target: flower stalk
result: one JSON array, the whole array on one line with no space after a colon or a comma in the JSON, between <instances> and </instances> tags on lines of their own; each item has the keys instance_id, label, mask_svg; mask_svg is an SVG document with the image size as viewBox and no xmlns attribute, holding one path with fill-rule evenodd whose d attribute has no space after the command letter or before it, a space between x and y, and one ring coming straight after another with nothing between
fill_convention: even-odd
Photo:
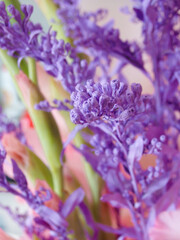
<instances>
[{"instance_id":1,"label":"flower stalk","mask_svg":"<svg viewBox=\"0 0 180 240\"><path fill-rule=\"evenodd\" d=\"M27 63L25 70L26 76L22 71L19 75L19 69L17 65L17 60L12 57L8 55L6 51L1 49L0 51L0 55L3 61L8 68L14 80L17 91L22 100L26 106L32 119L39 137L49 164L53 179L53 187L56 193L63 198L63 178L62 167L59 159L62 148L62 144L61 141L56 124L51 114L52 113L43 113L35 110L34 105L39 101L43 99L42 95L35 84L37 83L37 79L36 70L35 60L31 58L28 58ZM12 4L20 10L20 5L18 1L5 1L6 5ZM29 76L32 82L32 85L27 77ZM18 81L19 77L20 75L20 86ZM24 94L25 90L29 91ZM27 65L28 67L28 74L27 73Z\"/></svg>"},{"instance_id":2,"label":"flower stalk","mask_svg":"<svg viewBox=\"0 0 180 240\"><path fill-rule=\"evenodd\" d=\"M37 84L37 76L36 63L35 59L34 59L30 57L27 58L28 71L28 75L30 80L33 80L31 81L35 84Z\"/></svg>"},{"instance_id":3,"label":"flower stalk","mask_svg":"<svg viewBox=\"0 0 180 240\"><path fill-rule=\"evenodd\" d=\"M64 31L56 12L57 12L58 8L57 5L50 0L46 0L44 1L40 0L36 0L37 3L40 8L44 14L53 30L57 32L57 39L62 39L66 42L70 42L72 45L72 41L71 39L66 37L64 33ZM84 160L84 166L92 194L93 199L96 204L99 198L100 189L99 182L99 178L88 163ZM63 95L64 90L62 89L59 90L55 84L53 84L53 79L52 81L51 88L53 93L53 97L59 99L59 97L63 98L64 94ZM71 121L69 117L69 114L65 112L61 112L61 115L65 118L70 131L72 131L73 130L75 126ZM84 141L80 133L78 133L75 138L74 141L75 144L78 148L82 143L83 145ZM88 57L83 55L83 57L87 58ZM53 19L54 21L51 20Z\"/></svg>"},{"instance_id":4,"label":"flower stalk","mask_svg":"<svg viewBox=\"0 0 180 240\"><path fill-rule=\"evenodd\" d=\"M46 18L53 31L56 31L57 33L57 39L62 39L66 42L68 42L71 40L65 36L64 31L62 25L62 24L57 16L56 11L57 13L58 8L55 3L51 0L36 0L36 2L44 15Z\"/></svg>"},{"instance_id":5,"label":"flower stalk","mask_svg":"<svg viewBox=\"0 0 180 240\"><path fill-rule=\"evenodd\" d=\"M25 16L20 16L18 10L12 5L7 7L8 14L4 2L0 2L0 45L2 58L9 68L29 114L22 120L22 130L9 121L0 108L0 139L4 148L0 153L0 186L12 193L23 198L30 206L35 214L30 216L33 224L29 224L29 216L23 218L23 223L28 223L25 227L26 232L31 229L31 237L43 239L47 237L69 239L77 238L98 240L131 238L139 240L163 239L167 236L170 218L175 223L169 238L179 237L178 227L174 227L180 216L178 208L179 199L178 190L180 186L179 123L179 37L177 26L180 15L179 11L180 7L176 0L135 1L132 11L134 20L141 22L143 39L143 46L137 41L130 42L122 39L121 34L114 26L112 20L102 25L107 11L101 10L94 12L81 12L77 0L36 0L52 26L48 32L44 32L41 25L33 23L30 19L34 8L29 5L22 5L21 10ZM15 150L15 144L6 142L7 149L3 140L9 134L24 141L21 137L21 132L25 132L26 142L31 145L31 139L35 137L32 147L33 151L47 161L48 169L30 152L25 150L24 145ZM128 78L124 71L128 63L140 70L151 82L155 91L152 93L141 84L136 82L131 84L130 73ZM6 180L6 157L12 153L12 177L16 184L16 188ZM67 148L67 154L68 160L63 171L63 164L60 160L67 146L73 138L74 148L81 156ZM30 176L34 182L38 178L47 179L37 184L40 188L35 188L32 195L27 180ZM62 134L63 140L67 135L65 123L71 132L66 142L62 145L59 129L65 130ZM152 69L146 71L145 57L152 60L151 65ZM42 63L45 70L38 69L38 80L36 71L37 61ZM16 57L23 71L19 71L16 60L6 54ZM167 222L164 227L161 220L165 219L164 210L167 215ZM28 162L28 156L30 161L29 169L23 164ZM62 111L62 115L66 122L62 122L62 118L57 111ZM81 212L74 212L76 205ZM73 191L80 184L84 189L80 188ZM85 166L81 165L81 160L85 161ZM87 54L84 58L80 53ZM65 34L71 39L65 38ZM87 199L83 199L87 193ZM51 185L52 191L47 184Z\"/></svg>"},{"instance_id":6,"label":"flower stalk","mask_svg":"<svg viewBox=\"0 0 180 240\"><path fill-rule=\"evenodd\" d=\"M17 64L17 60L14 58L8 55L6 50L0 49L0 57L2 61L7 68L13 80L15 88L16 88L16 90L20 97L23 102L24 102L23 99L22 94L15 79L15 76L19 73L19 69ZM22 65L21 63L21 70L25 73L27 73L27 66L25 61L24 60Z\"/></svg>"},{"instance_id":7,"label":"flower stalk","mask_svg":"<svg viewBox=\"0 0 180 240\"><path fill-rule=\"evenodd\" d=\"M89 163L84 160L83 162L84 166L84 170L85 170L89 186L91 191L94 207L95 210L98 205L100 193L102 185L102 182L99 177L94 171L90 165ZM51 100L53 100L53 98L56 98L62 100L65 98L69 99L69 94L66 92L64 90L61 85L57 85L57 84L53 78L50 81L50 85L51 93L53 97ZM59 114L65 119L66 119L66 123L70 132L75 128L75 124L70 120L69 113L65 111L61 111ZM82 143L83 144L86 144L80 132L78 132L75 137L73 141L76 147L80 147ZM96 217L97 219L97 215L96 211L94 210Z\"/></svg>"},{"instance_id":8,"label":"flower stalk","mask_svg":"<svg viewBox=\"0 0 180 240\"><path fill-rule=\"evenodd\" d=\"M31 117L34 124L42 145L44 152L49 164L53 179L54 190L59 196L63 197L63 177L62 166L60 162L60 154L62 150L62 144L56 124L51 114L51 113L44 112L38 111L34 109L34 105L39 102L43 100L43 97L37 86L28 79L26 75L20 72L16 77L18 84L19 88L20 88L23 95L24 100L26 103L28 111Z\"/></svg>"}]
</instances>

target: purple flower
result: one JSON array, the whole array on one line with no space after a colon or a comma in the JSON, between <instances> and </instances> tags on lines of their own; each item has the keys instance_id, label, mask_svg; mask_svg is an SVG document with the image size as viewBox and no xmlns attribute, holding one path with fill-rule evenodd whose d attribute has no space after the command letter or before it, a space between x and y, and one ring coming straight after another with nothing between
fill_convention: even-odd
<instances>
[{"instance_id":1,"label":"purple flower","mask_svg":"<svg viewBox=\"0 0 180 240\"><path fill-rule=\"evenodd\" d=\"M21 6L25 16L23 20L12 5L7 8L16 22L12 25L6 12L4 3L0 3L0 47L7 50L10 55L17 57L20 63L22 58L30 56L43 63L47 72L61 81L65 89L71 93L71 101L62 101L56 100L52 105L45 101L38 103L36 109L47 111L54 109L70 111L71 119L77 126L64 146L66 146L78 130L87 127L91 130L91 134L83 134L84 139L90 144L83 144L79 149L75 147L103 180L107 189L107 193L101 197L101 201L109 203L117 214L123 206L129 209L134 226L128 230L120 227L116 229L94 222L86 206L82 203L84 194L81 188L70 195L58 213L45 206L44 202L37 193L33 195L27 186L26 178L13 161L14 178L17 183L18 191L7 182L3 172L3 160L5 156L4 151L0 152L0 184L10 192L24 198L38 215L34 220L38 227L34 231L42 233L47 228L53 236L68 239L68 234L66 217L71 213L75 206L79 206L87 221L94 231L94 238L97 239L97 229L117 234L119 239L129 236L137 239L149 240L148 230L159 213L178 206L180 177L179 171L180 159L178 142L180 126L179 116L180 106L179 87L180 77L180 47L178 23L180 16L179 12L180 4L177 0L153 1L149 0L145 1L135 0L133 11L136 17L142 24L142 31L144 40L141 49L137 43L123 42L119 35L119 31L113 28L113 23L109 22L101 28L98 24L98 20L104 18L105 11L100 10L95 13L85 13L81 14L77 7L78 1L74 0L62 1L54 0L60 7L57 14L65 26L67 35L74 40L74 48L60 40L56 40L56 33L50 30L47 34L43 33L41 27L30 22L29 18L32 12L32 6ZM131 64L145 74L153 85L155 92L151 95L144 95L140 84L134 83L129 86L127 80L121 71L127 64ZM152 64L152 75L145 70L142 59L142 54L148 54ZM117 62L114 71L111 71L111 64L115 57ZM86 53L86 60L79 58L78 53ZM121 224L117 220L117 227ZM101 70L99 75L97 69ZM24 39L18 42L17 39Z\"/></svg>"},{"instance_id":2,"label":"purple flower","mask_svg":"<svg viewBox=\"0 0 180 240\"><path fill-rule=\"evenodd\" d=\"M54 98L53 103L56 105L52 106L51 106L47 100L42 101L38 103L34 106L36 110L40 110L48 112L52 111L54 109L64 111L69 111L69 109L62 101L55 99ZM69 101L68 100L64 101L64 102L68 103Z\"/></svg>"},{"instance_id":3,"label":"purple flower","mask_svg":"<svg viewBox=\"0 0 180 240\"><path fill-rule=\"evenodd\" d=\"M55 3L59 5L59 8L57 14L60 19L64 25L65 31L68 37L72 39L76 47L76 51L81 52L86 52L90 55L97 56L100 54L100 57L103 58L105 54L107 56L112 56L122 60L127 63L130 63L144 71L144 70L140 47L135 43L130 43L126 41L122 41L120 38L118 29L113 28L113 21L109 21L108 23L101 27L98 25L98 21L104 19L108 11L100 9L95 12L90 12L80 13L78 6L79 0L67 1L54 0Z\"/></svg>"},{"instance_id":4,"label":"purple flower","mask_svg":"<svg viewBox=\"0 0 180 240\"><path fill-rule=\"evenodd\" d=\"M64 40L56 40L56 32L50 31L46 34L42 31L42 27L38 24L33 24L29 19L33 10L33 6L23 5L20 7L24 14L24 18L25 19L21 20L19 12L15 9L13 5L9 5L7 9L11 14L11 17L7 15L4 2L0 2L0 48L8 50L8 54L14 57L18 58L18 64L20 65L21 60L26 57L31 57L43 63L44 67L47 72L61 81L65 89L71 93L74 89L76 84L85 80L92 77L94 73L95 64L93 63L88 66L85 60L80 60L77 56L74 51L71 47L69 43L64 43ZM14 18L15 22L13 24L10 22L11 18ZM72 60L72 63L68 63L67 57Z\"/></svg>"},{"instance_id":5,"label":"purple flower","mask_svg":"<svg viewBox=\"0 0 180 240\"><path fill-rule=\"evenodd\" d=\"M74 209L77 206L83 201L84 195L84 191L80 188L74 191L66 200L63 205L61 203L60 206L59 211L56 212L45 205L46 201L50 200L51 196L49 191L45 189L41 189L40 191L36 191L34 195L30 190L29 190L26 179L23 173L19 168L16 163L12 160L13 171L14 175L14 179L17 185L15 186L10 185L6 180L3 169L3 163L5 159L6 154L4 150L0 150L0 185L9 192L18 196L24 199L31 209L34 210L37 215L33 217L34 216L22 215L18 215L11 213L18 222L21 223L29 234L36 234L44 239L43 236L43 232L49 230L50 239L69 240L68 235L72 233L67 230L68 224L66 220L68 216Z\"/></svg>"},{"instance_id":6,"label":"purple flower","mask_svg":"<svg viewBox=\"0 0 180 240\"><path fill-rule=\"evenodd\" d=\"M115 123L127 123L129 120L140 117L143 114L147 114L151 111L153 111L153 99L149 98L144 101L145 96L141 96L142 88L140 84L132 84L131 91L128 89L126 84L118 80L113 80L110 82L94 83L91 79L84 84L78 84L75 91L71 95L71 99L74 106L70 113L71 119L73 123L77 124L90 123L98 121L103 122L109 122L115 125Z\"/></svg>"}]
</instances>

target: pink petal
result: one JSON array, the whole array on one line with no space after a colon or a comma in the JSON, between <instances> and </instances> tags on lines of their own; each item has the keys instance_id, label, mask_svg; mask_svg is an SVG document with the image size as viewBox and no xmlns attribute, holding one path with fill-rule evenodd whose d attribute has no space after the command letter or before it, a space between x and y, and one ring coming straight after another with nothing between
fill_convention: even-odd
<instances>
[{"instance_id":1,"label":"pink petal","mask_svg":"<svg viewBox=\"0 0 180 240\"><path fill-rule=\"evenodd\" d=\"M13 133L7 133L3 135L2 140L2 144L4 147L9 157L14 159L18 164L19 165L24 167L27 166L28 162L28 157L27 152L24 145L15 137Z\"/></svg>"},{"instance_id":2,"label":"pink petal","mask_svg":"<svg viewBox=\"0 0 180 240\"><path fill-rule=\"evenodd\" d=\"M22 130L26 139L27 143L32 149L35 154L42 160L43 160L44 163L47 164L47 159L46 161L45 155L43 151L42 146L40 142L39 138L36 132L36 130L29 125L29 121L25 118L21 118L20 122L21 124Z\"/></svg>"},{"instance_id":3,"label":"pink petal","mask_svg":"<svg viewBox=\"0 0 180 240\"><path fill-rule=\"evenodd\" d=\"M168 212L166 211L161 213L158 217L154 225L150 230L149 232L150 240L180 240L180 228L179 224L180 220L180 210L176 210Z\"/></svg>"},{"instance_id":4,"label":"pink petal","mask_svg":"<svg viewBox=\"0 0 180 240\"><path fill-rule=\"evenodd\" d=\"M9 236L0 228L0 239L3 240L15 240L15 239Z\"/></svg>"}]
</instances>

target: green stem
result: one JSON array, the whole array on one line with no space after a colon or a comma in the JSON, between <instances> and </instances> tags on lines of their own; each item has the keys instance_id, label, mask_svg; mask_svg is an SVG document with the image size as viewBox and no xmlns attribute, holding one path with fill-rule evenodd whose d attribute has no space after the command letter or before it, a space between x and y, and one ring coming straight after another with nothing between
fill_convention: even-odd
<instances>
[{"instance_id":1,"label":"green stem","mask_svg":"<svg viewBox=\"0 0 180 240\"><path fill-rule=\"evenodd\" d=\"M50 169L53 174L53 185L57 194L61 197L63 197L63 182L62 167L59 160L60 154L62 149L62 145L58 130L55 122L51 114L40 111L34 110L34 105L40 101L44 100L44 99L38 88L35 84L37 79L36 76L36 72L35 61L32 59L28 59L28 71L32 81L32 84L28 83L27 78L23 79L24 89L21 93L20 87L17 83L15 77L19 72L17 65L17 60L9 56L5 50L1 50L1 56L5 64L10 71L15 83L16 88L22 100L25 104L34 123L35 128L37 132L44 151L49 164ZM18 0L4 0L6 6L12 4L22 13L20 9L20 5ZM26 97L24 92L25 88L27 90Z\"/></svg>"},{"instance_id":2,"label":"green stem","mask_svg":"<svg viewBox=\"0 0 180 240\"><path fill-rule=\"evenodd\" d=\"M18 74L19 70L18 66L17 65L17 60L14 58L8 55L6 50L0 49L0 58L1 58L3 62L6 66L11 75L14 76L17 74Z\"/></svg>"},{"instance_id":3,"label":"green stem","mask_svg":"<svg viewBox=\"0 0 180 240\"><path fill-rule=\"evenodd\" d=\"M44 14L49 22L52 26L52 29L57 32L57 38L60 38L65 40L66 42L70 42L71 40L67 38L64 34L60 21L56 15L57 7L51 0L38 0L40 6ZM51 155L51 151L47 150L46 148L47 144L45 142L44 147L43 146L47 158L50 163L50 166L53 177L54 186L57 192L61 195L62 195L63 184L62 177L62 170L61 166L57 168L53 163L54 162L53 157L54 156L48 156ZM99 183L97 175L94 172L89 164L84 161L85 167L85 169L94 201L94 203L97 203L99 199ZM35 61L33 59L29 58L28 59L28 69L29 77L32 81L32 82L36 84L37 80L36 71ZM6 66L11 69L10 70L12 75L14 76L20 71L17 67L17 61L10 57L10 60L8 60L9 56L6 54L5 60L6 62ZM10 0L3 1L7 4L5 5L13 4L19 11L20 9L20 5L18 1L11 0ZM78 134L75 139L76 145L82 144L83 140L80 134ZM39 133L40 139L43 145L44 140L41 132L39 131L37 125L39 124L35 124L36 129ZM69 117L67 118L66 118L71 130L74 125L70 121ZM21 92L20 92L18 87L16 87L19 94L21 97ZM30 114L33 120L33 115L32 111L29 111ZM54 19L55 23L52 23L51 19ZM36 119L36 123L40 120ZM15 80L15 85L17 85L16 81ZM10 63L12 60L12 66ZM59 175L60 173L61 177ZM8 66L11 65L10 67ZM59 156L58 159L59 161Z\"/></svg>"},{"instance_id":4,"label":"green stem","mask_svg":"<svg viewBox=\"0 0 180 240\"><path fill-rule=\"evenodd\" d=\"M99 176L96 174L92 168L89 163L88 164L84 158L83 164L84 162L84 167L92 195L94 205L97 206L99 200L101 185ZM50 87L53 98L56 98L62 100L69 97L68 94L66 97L64 91L61 86L57 85L52 78ZM66 119L66 123L70 131L74 131L73 130L75 126L71 121L69 115L69 113L65 111L61 111L61 113L60 113L63 118ZM76 137L74 139L74 144L78 147L85 143L80 133L77 133Z\"/></svg>"},{"instance_id":5,"label":"green stem","mask_svg":"<svg viewBox=\"0 0 180 240\"><path fill-rule=\"evenodd\" d=\"M21 6L19 1L17 0L0 0L3 1L5 3L6 7L12 4L12 6L13 4L15 8L23 14L21 11Z\"/></svg>"},{"instance_id":6,"label":"green stem","mask_svg":"<svg viewBox=\"0 0 180 240\"><path fill-rule=\"evenodd\" d=\"M63 187L64 185L62 175L63 177L63 171L62 167L60 168L53 168L51 169L53 181L54 187L55 192L59 194L61 196L61 200L63 200L64 197L63 192Z\"/></svg>"},{"instance_id":7,"label":"green stem","mask_svg":"<svg viewBox=\"0 0 180 240\"><path fill-rule=\"evenodd\" d=\"M84 162L84 167L86 174L87 179L91 190L93 201L94 206L98 207L97 206L99 203L100 192L100 188L101 184L100 185L100 180L99 176L95 173L90 164L84 159L83 164ZM82 146L80 145L82 144L86 144L86 143L81 135L81 134L82 133L78 132L74 140L75 145L78 147ZM70 122L70 119L69 120Z\"/></svg>"},{"instance_id":8,"label":"green stem","mask_svg":"<svg viewBox=\"0 0 180 240\"><path fill-rule=\"evenodd\" d=\"M31 79L33 83L36 84L37 84L37 74L36 67L36 63L35 59L34 59L30 57L27 58L28 68L28 74L30 81Z\"/></svg>"},{"instance_id":9,"label":"green stem","mask_svg":"<svg viewBox=\"0 0 180 240\"><path fill-rule=\"evenodd\" d=\"M37 155L28 148L26 146L26 150L28 154L29 162L28 166L29 167L25 168L25 173L26 173L28 177L35 186L37 179L41 180L45 180L52 189L53 189L53 182L52 175L49 169ZM22 169L23 171L23 168Z\"/></svg>"},{"instance_id":10,"label":"green stem","mask_svg":"<svg viewBox=\"0 0 180 240\"><path fill-rule=\"evenodd\" d=\"M18 93L28 110L31 117L33 121L39 137L45 153L47 159L49 163L51 172L53 177L53 184L55 192L60 196L63 197L63 184L62 167L59 161L60 154L62 149L62 145L58 131L57 127L51 114L35 110L34 108L34 104L44 99L43 98L36 85L35 85L28 91L32 92L32 97L30 105L28 105L16 81L15 76L19 73L19 69L17 65L17 60L7 54L5 50L0 49L0 56L4 63L7 67L12 76L16 88ZM59 171L59 176L57 175Z\"/></svg>"},{"instance_id":11,"label":"green stem","mask_svg":"<svg viewBox=\"0 0 180 240\"><path fill-rule=\"evenodd\" d=\"M66 42L70 42L70 39L66 37L63 30L62 25L59 18L57 16L57 12L58 8L56 4L51 0L36 0L36 1L42 12L46 18L49 24L52 28L52 30L56 31L57 33L57 37L58 39L62 39Z\"/></svg>"},{"instance_id":12,"label":"green stem","mask_svg":"<svg viewBox=\"0 0 180 240\"><path fill-rule=\"evenodd\" d=\"M53 184L55 192L62 198L63 196L63 180L62 167L60 161L60 156L62 149L62 144L58 129L53 117L51 113L46 112L42 111L38 111L34 109L34 105L44 99L41 93L38 88L39 87L31 82L27 82L27 86L26 84L25 87L29 87L30 97L28 101L29 102L28 106L28 110L32 119L36 129L43 148L46 157L48 161L52 176L53 180Z\"/></svg>"}]
</instances>

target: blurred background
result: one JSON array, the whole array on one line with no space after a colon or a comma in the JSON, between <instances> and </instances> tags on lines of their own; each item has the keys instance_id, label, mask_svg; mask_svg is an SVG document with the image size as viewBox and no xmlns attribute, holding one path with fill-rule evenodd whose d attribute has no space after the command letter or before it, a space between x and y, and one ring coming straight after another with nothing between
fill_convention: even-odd
<instances>
[{"instance_id":1,"label":"blurred background","mask_svg":"<svg viewBox=\"0 0 180 240\"><path fill-rule=\"evenodd\" d=\"M94 11L100 8L109 9L109 15L106 21L114 18L115 27L120 29L120 35L123 40L135 40L141 42L141 27L140 23L133 24L130 15L124 14L119 10L123 7L127 6L131 8L131 0L112 0L114 1L106 0L80 0L80 6L82 11ZM5 112L11 120L17 121L21 115L24 109L24 107L19 98L12 83L10 75L0 60L0 103L3 107ZM21 230L15 222L8 216L4 210L0 210L0 227L13 236L18 236L21 232ZM143 86L143 92L151 92L153 91L151 86L141 73L136 70L132 67L127 67L124 73L128 78L130 82L140 82ZM34 11L32 17L32 21L41 23L44 29L44 31L48 31L49 27L46 19L41 12L33 0L22 0L19 2L26 4L30 4L34 6ZM9 194L4 193L0 193L0 203L11 206L14 209L20 205L14 197ZM23 211L27 208L21 206L21 210Z\"/></svg>"}]
</instances>

